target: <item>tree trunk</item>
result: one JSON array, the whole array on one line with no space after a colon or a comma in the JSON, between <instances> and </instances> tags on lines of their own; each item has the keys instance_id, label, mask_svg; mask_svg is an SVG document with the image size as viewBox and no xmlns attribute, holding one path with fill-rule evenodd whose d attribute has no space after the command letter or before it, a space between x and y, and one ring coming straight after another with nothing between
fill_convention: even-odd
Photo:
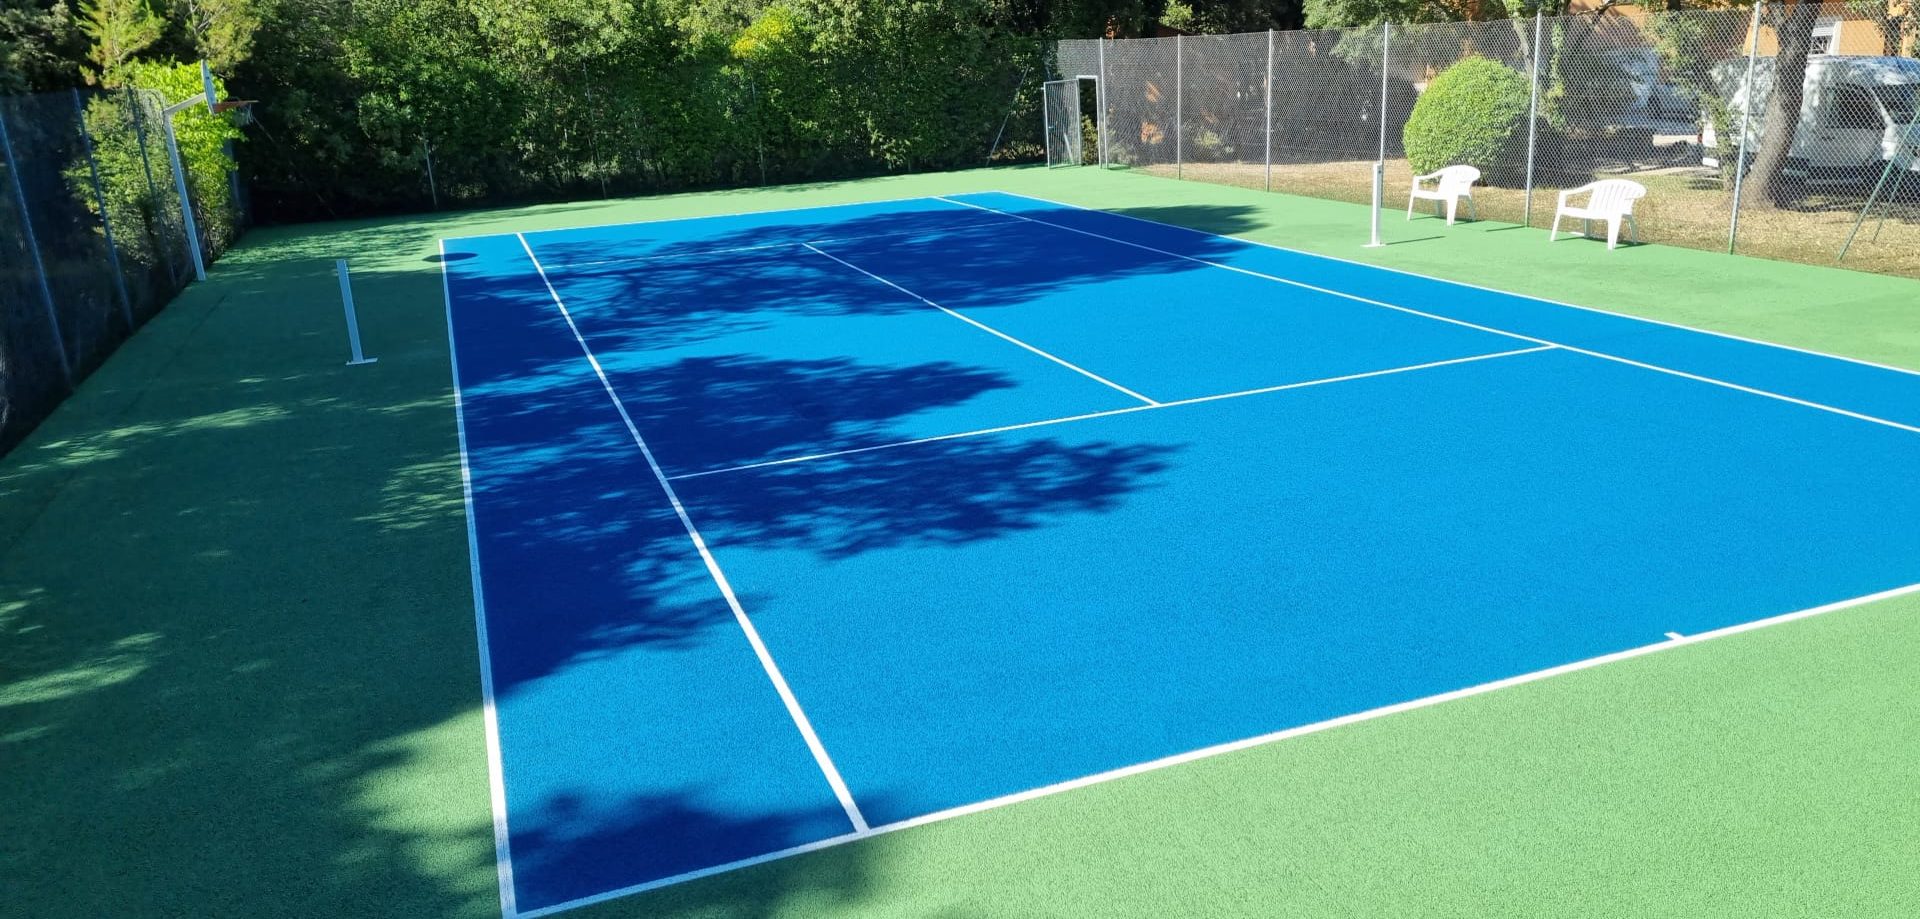
<instances>
[{"instance_id":1,"label":"tree trunk","mask_svg":"<svg viewBox=\"0 0 1920 919\"><path fill-rule=\"evenodd\" d=\"M1792 182L1784 172L1801 116L1807 60L1820 8L1816 2L1792 2L1783 6L1769 5L1763 19L1773 26L1779 44L1774 63L1774 84L1764 118L1759 148L1745 182L1762 193L1749 201L1763 206L1784 203L1793 197Z\"/></svg>"}]
</instances>

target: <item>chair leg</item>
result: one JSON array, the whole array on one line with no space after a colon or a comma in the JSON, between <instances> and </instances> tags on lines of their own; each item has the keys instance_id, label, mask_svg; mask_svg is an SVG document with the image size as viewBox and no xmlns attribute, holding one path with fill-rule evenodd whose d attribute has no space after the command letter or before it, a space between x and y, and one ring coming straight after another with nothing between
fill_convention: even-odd
<instances>
[{"instance_id":1,"label":"chair leg","mask_svg":"<svg viewBox=\"0 0 1920 919\"><path fill-rule=\"evenodd\" d=\"M1470 193L1465 199L1468 205L1470 219L1476 222L1478 221L1477 210L1477 206Z\"/></svg>"},{"instance_id":2,"label":"chair leg","mask_svg":"<svg viewBox=\"0 0 1920 919\"><path fill-rule=\"evenodd\" d=\"M1629 231L1630 237L1630 242L1635 245L1639 244L1637 229L1637 222L1631 214L1625 216Z\"/></svg>"},{"instance_id":3,"label":"chair leg","mask_svg":"<svg viewBox=\"0 0 1920 919\"><path fill-rule=\"evenodd\" d=\"M1621 219L1617 215L1607 220L1608 228L1607 246L1610 251L1616 248L1621 227Z\"/></svg>"},{"instance_id":4,"label":"chair leg","mask_svg":"<svg viewBox=\"0 0 1920 919\"><path fill-rule=\"evenodd\" d=\"M1549 242L1557 241L1557 235L1559 226L1563 215L1557 210L1550 231L1550 235Z\"/></svg>"},{"instance_id":5,"label":"chair leg","mask_svg":"<svg viewBox=\"0 0 1920 919\"><path fill-rule=\"evenodd\" d=\"M1458 202L1458 198L1449 198L1446 202L1446 222L1449 227L1453 226L1455 222Z\"/></svg>"},{"instance_id":6,"label":"chair leg","mask_svg":"<svg viewBox=\"0 0 1920 919\"><path fill-rule=\"evenodd\" d=\"M1409 201L1407 209L1407 219L1409 222L1413 218L1416 202L1416 196L1411 192L1409 196Z\"/></svg>"}]
</instances>

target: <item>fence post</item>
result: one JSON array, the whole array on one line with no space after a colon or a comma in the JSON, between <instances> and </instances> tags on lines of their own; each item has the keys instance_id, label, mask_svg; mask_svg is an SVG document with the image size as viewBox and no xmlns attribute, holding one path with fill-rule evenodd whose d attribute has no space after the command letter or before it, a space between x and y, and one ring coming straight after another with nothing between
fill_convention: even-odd
<instances>
[{"instance_id":1,"label":"fence post","mask_svg":"<svg viewBox=\"0 0 1920 919\"><path fill-rule=\"evenodd\" d=\"M1751 111L1754 106L1755 90L1754 84L1759 33L1763 11L1767 3L1763 0L1755 5L1749 36L1749 56L1744 86L1744 100L1741 113L1740 130L1734 167L1734 185L1727 251L1730 255L1735 252L1739 218L1743 189Z\"/></svg>"},{"instance_id":2,"label":"fence post","mask_svg":"<svg viewBox=\"0 0 1920 919\"><path fill-rule=\"evenodd\" d=\"M1270 28L1267 32L1267 50L1265 92L1265 139L1264 152L1265 174L1265 190L1271 192L1272 167L1273 99L1272 90L1275 31Z\"/></svg>"},{"instance_id":3,"label":"fence post","mask_svg":"<svg viewBox=\"0 0 1920 919\"><path fill-rule=\"evenodd\" d=\"M1380 172L1384 172L1385 151L1387 144L1387 110L1389 94L1389 70L1391 35L1391 21L1383 21L1381 100L1379 115L1379 147L1377 161L1380 166Z\"/></svg>"},{"instance_id":4,"label":"fence post","mask_svg":"<svg viewBox=\"0 0 1920 919\"><path fill-rule=\"evenodd\" d=\"M1183 150L1184 128L1183 103L1184 80L1183 73L1183 36L1175 35L1176 47L1176 122L1175 126L1176 140L1176 179L1183 178Z\"/></svg>"},{"instance_id":5,"label":"fence post","mask_svg":"<svg viewBox=\"0 0 1920 919\"><path fill-rule=\"evenodd\" d=\"M26 245L35 268L43 304L53 339L63 378L69 390L73 387L72 371L68 360L55 306L34 230L30 211L6 124L5 108L0 108L0 152L4 152L5 161L17 199Z\"/></svg>"},{"instance_id":6,"label":"fence post","mask_svg":"<svg viewBox=\"0 0 1920 919\"><path fill-rule=\"evenodd\" d=\"M1105 64L1105 47L1108 40L1103 36L1097 42L1098 74L1096 82L1096 103L1099 109L1096 121L1096 137L1099 165L1103 169L1108 168L1108 154L1107 131L1108 110L1105 100L1107 89L1107 76Z\"/></svg>"},{"instance_id":7,"label":"fence post","mask_svg":"<svg viewBox=\"0 0 1920 919\"><path fill-rule=\"evenodd\" d=\"M129 332L133 330L134 322L116 241L113 232L93 142L85 120L86 110L80 95L76 87L70 90L75 109L80 134L90 169L91 182L99 209L104 238L115 284Z\"/></svg>"},{"instance_id":8,"label":"fence post","mask_svg":"<svg viewBox=\"0 0 1920 919\"><path fill-rule=\"evenodd\" d=\"M1543 41L1543 14L1540 8L1536 9L1530 80L1530 97L1525 184L1524 224L1530 227L1533 205L1537 140L1538 108L1540 93L1540 78L1541 62L1544 54Z\"/></svg>"},{"instance_id":9,"label":"fence post","mask_svg":"<svg viewBox=\"0 0 1920 919\"><path fill-rule=\"evenodd\" d=\"M432 150L430 140L422 134L423 154L424 162L432 206L436 210L440 209L437 193L437 184L433 166Z\"/></svg>"},{"instance_id":10,"label":"fence post","mask_svg":"<svg viewBox=\"0 0 1920 919\"><path fill-rule=\"evenodd\" d=\"M146 134L144 120L144 109L139 94L131 87L127 87L126 94L133 119L150 201L157 207L160 199L154 178L151 162L146 147ZM160 261L167 273L170 290L179 286L178 276L170 257L162 256ZM148 232L158 252L165 248L158 244L156 227L148 223Z\"/></svg>"}]
</instances>

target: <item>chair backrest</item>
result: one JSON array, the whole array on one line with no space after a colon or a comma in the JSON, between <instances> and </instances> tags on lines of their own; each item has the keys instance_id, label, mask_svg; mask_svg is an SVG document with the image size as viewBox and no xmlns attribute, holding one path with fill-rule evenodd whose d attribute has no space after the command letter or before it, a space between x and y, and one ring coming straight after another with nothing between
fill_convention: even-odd
<instances>
[{"instance_id":1,"label":"chair backrest","mask_svg":"<svg viewBox=\"0 0 1920 919\"><path fill-rule=\"evenodd\" d=\"M1587 209L1597 211L1611 213L1631 213L1636 200L1645 196L1647 192L1644 186L1634 181L1622 179L1607 179L1593 183Z\"/></svg>"},{"instance_id":2,"label":"chair backrest","mask_svg":"<svg viewBox=\"0 0 1920 919\"><path fill-rule=\"evenodd\" d=\"M1465 191L1481 178L1481 170L1470 165L1452 165L1438 171L1439 177L1437 190L1441 192Z\"/></svg>"}]
</instances>

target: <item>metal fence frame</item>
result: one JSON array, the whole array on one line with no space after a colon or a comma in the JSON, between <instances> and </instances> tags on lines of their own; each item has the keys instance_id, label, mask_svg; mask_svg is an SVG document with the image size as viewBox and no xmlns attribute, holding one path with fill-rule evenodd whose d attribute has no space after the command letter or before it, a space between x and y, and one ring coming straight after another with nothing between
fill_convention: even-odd
<instances>
[{"instance_id":1,"label":"metal fence frame","mask_svg":"<svg viewBox=\"0 0 1920 919\"><path fill-rule=\"evenodd\" d=\"M1397 133L1435 73L1471 56L1486 56L1510 65L1526 83L1525 141L1510 159L1512 206L1499 218L1539 227L1548 214L1534 205L1537 191L1568 188L1569 177L1638 176L1689 167L1701 175L1713 168L1722 233L1703 230L1707 196L1648 198L1654 209L1690 208L1687 234L1661 233L1659 215L1652 220L1659 241L1817 262L1838 261L1880 207L1871 242L1878 243L1894 208L1902 208L1897 230L1917 234L1894 244L1920 249L1920 209L1901 190L1920 176L1897 151L1845 195L1824 195L1819 207L1774 203L1769 240L1743 238L1742 215L1760 206L1747 176L1767 129L1763 122L1772 56L1780 54L1790 15L1814 16L1781 0L1763 0L1748 10L1647 11L1638 19L1606 18L1590 13L1474 23L1382 24L1379 28L1060 42L1056 59L1061 76L1096 75L1096 134L1101 168L1144 168L1177 177L1357 201L1358 175L1334 194L1291 188L1276 172L1304 144L1331 121L1289 126L1291 138L1277 137L1278 104L1297 106L1327 91L1312 80L1275 80L1279 64L1314 67L1348 82L1378 69L1379 105L1363 115L1378 122L1370 170L1378 175L1404 156ZM1223 104L1263 106L1267 120L1257 160L1231 178L1219 178L1196 153L1194 127L1219 113L1197 112L1193 86L1220 79L1219 64L1195 53L1203 42L1263 38L1264 58L1243 63L1264 70L1260 98ZM1907 29L1906 49L1891 48L1894 57L1920 56L1920 41L1887 10L1849 3L1820 7L1817 22L1852 24L1857 45L1875 25L1889 35ZM1834 154L1815 145L1802 154L1802 137L1815 113L1823 123L1838 102L1804 112L1790 146L1809 182L1853 164L1823 158ZM1659 144L1683 123L1699 129L1685 164L1661 163ZM1663 120L1664 129L1631 124L1623 107L1667 105L1682 88L1693 114L1686 121L1662 108L1633 116ZM1345 152L1316 151L1304 161L1362 168L1353 136L1323 142ZM1692 85L1684 87L1667 71L1678 67L1674 45L1694 40ZM1802 251L1783 250L1773 241L1789 237L1800 223L1811 229ZM1816 58L1809 56L1806 92L1828 92L1815 82ZM1604 172L1591 164L1610 160L1625 162ZM1817 220L1820 211L1843 215L1846 221ZM1920 263L1890 270L1920 274ZM1397 109L1393 94L1396 81L1404 87ZM1651 146L1653 155L1628 151Z\"/></svg>"}]
</instances>

